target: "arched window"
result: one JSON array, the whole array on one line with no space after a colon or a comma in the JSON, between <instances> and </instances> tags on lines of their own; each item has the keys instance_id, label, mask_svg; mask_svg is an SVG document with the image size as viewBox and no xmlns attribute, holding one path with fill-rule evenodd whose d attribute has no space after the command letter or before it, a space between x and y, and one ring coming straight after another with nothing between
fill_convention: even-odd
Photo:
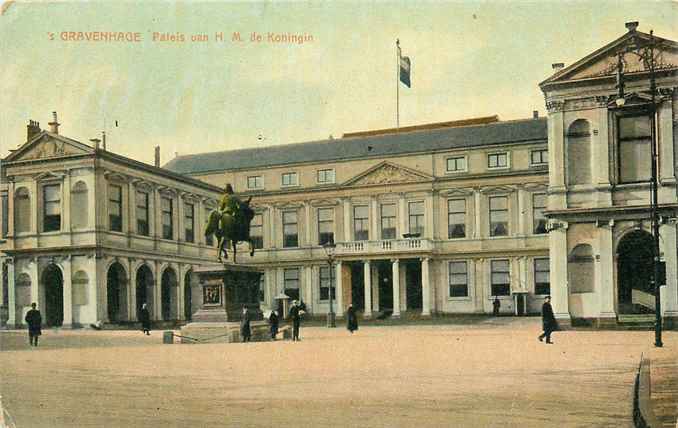
<instances>
[{"instance_id":1,"label":"arched window","mask_svg":"<svg viewBox=\"0 0 678 428\"><path fill-rule=\"evenodd\" d=\"M82 181L78 181L73 188L71 192L71 220L73 228L85 228L88 223L88 191L86 183Z\"/></svg>"},{"instance_id":2,"label":"arched window","mask_svg":"<svg viewBox=\"0 0 678 428\"><path fill-rule=\"evenodd\" d=\"M79 269L73 276L72 281L72 293L73 305L87 305L88 295L87 290L89 283L89 279L87 273Z\"/></svg>"},{"instance_id":3,"label":"arched window","mask_svg":"<svg viewBox=\"0 0 678 428\"><path fill-rule=\"evenodd\" d=\"M16 279L15 298L15 305L18 307L25 307L31 305L31 280L29 275L25 273L20 273Z\"/></svg>"},{"instance_id":4,"label":"arched window","mask_svg":"<svg viewBox=\"0 0 678 428\"><path fill-rule=\"evenodd\" d=\"M23 187L15 191L14 212L14 225L16 233L29 232L31 228L31 221L30 194L27 188Z\"/></svg>"},{"instance_id":5,"label":"arched window","mask_svg":"<svg viewBox=\"0 0 678 428\"><path fill-rule=\"evenodd\" d=\"M584 119L578 119L572 123L568 129L567 136L568 172L568 184L570 185L591 183L591 159L590 126L588 121Z\"/></svg>"},{"instance_id":6,"label":"arched window","mask_svg":"<svg viewBox=\"0 0 678 428\"><path fill-rule=\"evenodd\" d=\"M568 278L569 288L571 293L585 293L594 291L594 260L592 247L587 244L579 244L573 249L568 258Z\"/></svg>"}]
</instances>

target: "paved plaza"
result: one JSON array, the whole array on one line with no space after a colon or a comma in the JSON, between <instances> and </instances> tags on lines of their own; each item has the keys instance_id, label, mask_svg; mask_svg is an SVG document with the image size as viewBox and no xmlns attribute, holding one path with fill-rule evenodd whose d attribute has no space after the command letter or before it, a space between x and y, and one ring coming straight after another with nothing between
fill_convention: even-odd
<instances>
[{"instance_id":1,"label":"paved plaza","mask_svg":"<svg viewBox=\"0 0 678 428\"><path fill-rule=\"evenodd\" d=\"M541 324L538 318L480 318L475 322L458 325L363 326L353 337L343 328L331 330L320 327L302 328L302 342L249 343L245 344L163 345L161 332L155 331L149 338L136 331L45 331L39 349L30 349L23 332L0 332L0 389L2 403L19 428L55 426L166 427L226 426L239 427L307 426L394 427L540 427L544 426L631 427L633 381L641 353L658 361L674 361L678 356L678 333L665 331L665 348L653 349L652 331L573 331L555 333L555 345L546 345L535 340Z\"/></svg>"}]
</instances>

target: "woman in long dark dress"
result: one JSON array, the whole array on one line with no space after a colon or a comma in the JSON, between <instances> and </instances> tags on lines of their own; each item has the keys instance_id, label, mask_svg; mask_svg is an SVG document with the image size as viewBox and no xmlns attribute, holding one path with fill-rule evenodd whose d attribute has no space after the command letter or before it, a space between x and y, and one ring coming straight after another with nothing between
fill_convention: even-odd
<instances>
[{"instance_id":1,"label":"woman in long dark dress","mask_svg":"<svg viewBox=\"0 0 678 428\"><path fill-rule=\"evenodd\" d=\"M251 337L250 318L247 307L243 307L243 309L240 326L240 331L242 342L249 342Z\"/></svg>"},{"instance_id":2,"label":"woman in long dark dress","mask_svg":"<svg viewBox=\"0 0 678 428\"><path fill-rule=\"evenodd\" d=\"M349 306L347 310L347 329L353 334L354 331L358 330L358 323L357 316L355 310L352 305L353 304L349 304Z\"/></svg>"},{"instance_id":3,"label":"woman in long dark dress","mask_svg":"<svg viewBox=\"0 0 678 428\"><path fill-rule=\"evenodd\" d=\"M150 315L146 302L142 306L140 313L140 319L142 326L142 332L147 335L150 335L151 324Z\"/></svg>"},{"instance_id":4,"label":"woman in long dark dress","mask_svg":"<svg viewBox=\"0 0 678 428\"><path fill-rule=\"evenodd\" d=\"M271 339L276 341L276 337L278 332L279 324L279 320L276 311L272 311L269 317L270 329Z\"/></svg>"}]
</instances>

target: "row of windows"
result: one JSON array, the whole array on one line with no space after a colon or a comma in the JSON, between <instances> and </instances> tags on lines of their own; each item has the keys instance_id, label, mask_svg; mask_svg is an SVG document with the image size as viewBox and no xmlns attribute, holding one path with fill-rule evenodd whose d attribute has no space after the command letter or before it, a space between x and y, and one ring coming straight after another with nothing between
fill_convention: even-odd
<instances>
[{"instance_id":1,"label":"row of windows","mask_svg":"<svg viewBox=\"0 0 678 428\"><path fill-rule=\"evenodd\" d=\"M316 171L316 180L317 184L331 184L335 183L335 169L322 169ZM290 187L299 185L298 172L286 172L281 174L281 187ZM247 176L247 189L253 190L254 189L264 189L264 181L263 176L259 175Z\"/></svg>"},{"instance_id":2,"label":"row of windows","mask_svg":"<svg viewBox=\"0 0 678 428\"><path fill-rule=\"evenodd\" d=\"M504 169L510 167L510 154L506 151L487 154L487 169ZM447 158L446 161L446 171L450 173L463 172L467 172L468 159L466 155L460 155ZM538 149L530 151L530 162L531 166L542 166L548 164L548 153L547 149Z\"/></svg>"}]
</instances>

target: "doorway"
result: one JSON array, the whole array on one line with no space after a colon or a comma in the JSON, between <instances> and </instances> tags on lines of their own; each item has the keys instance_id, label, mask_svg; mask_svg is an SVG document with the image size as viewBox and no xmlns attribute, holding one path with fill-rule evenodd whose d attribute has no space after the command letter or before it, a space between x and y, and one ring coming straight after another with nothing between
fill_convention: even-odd
<instances>
[{"instance_id":1,"label":"doorway","mask_svg":"<svg viewBox=\"0 0 678 428\"><path fill-rule=\"evenodd\" d=\"M56 265L52 264L45 268L42 277L42 281L45 293L45 322L46 326L59 326L63 325L63 313L64 309L63 292L63 277L60 269Z\"/></svg>"},{"instance_id":2,"label":"doorway","mask_svg":"<svg viewBox=\"0 0 678 428\"><path fill-rule=\"evenodd\" d=\"M654 312L654 295L655 291L651 283L653 272L653 247L654 243L653 236L649 233L639 229L629 233L620 240L617 250L618 259L617 263L618 275L618 311L622 314L629 314L650 313Z\"/></svg>"}]
</instances>

